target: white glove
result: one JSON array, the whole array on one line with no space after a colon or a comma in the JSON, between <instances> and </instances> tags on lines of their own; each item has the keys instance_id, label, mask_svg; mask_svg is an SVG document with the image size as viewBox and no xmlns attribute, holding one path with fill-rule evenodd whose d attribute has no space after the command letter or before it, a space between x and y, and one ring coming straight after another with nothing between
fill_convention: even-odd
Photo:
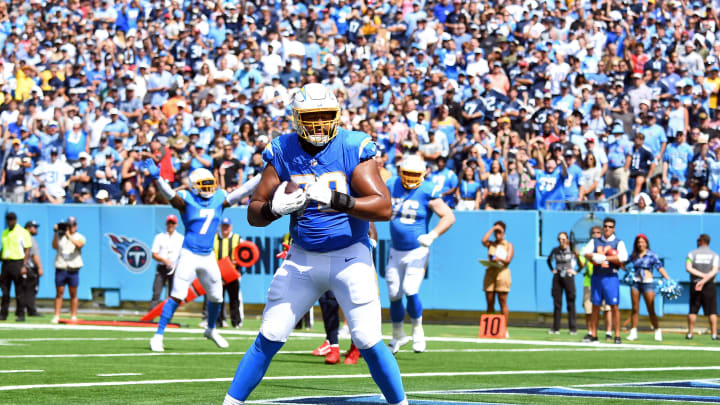
<instances>
[{"instance_id":1,"label":"white glove","mask_svg":"<svg viewBox=\"0 0 720 405\"><path fill-rule=\"evenodd\" d=\"M307 199L312 200L329 207L331 203L332 195L332 191L329 187L327 183L319 182L315 182L306 187L306 191Z\"/></svg>"},{"instance_id":2,"label":"white glove","mask_svg":"<svg viewBox=\"0 0 720 405\"><path fill-rule=\"evenodd\" d=\"M430 231L429 233L420 235L417 239L420 245L424 247L429 247L438 236L438 234L434 231Z\"/></svg>"},{"instance_id":3,"label":"white glove","mask_svg":"<svg viewBox=\"0 0 720 405\"><path fill-rule=\"evenodd\" d=\"M271 209L273 213L280 216L292 213L304 207L306 201L306 197L305 193L302 189L298 189L290 194L286 194L285 191L288 183L286 182L281 183L274 194L271 205Z\"/></svg>"},{"instance_id":4,"label":"white glove","mask_svg":"<svg viewBox=\"0 0 720 405\"><path fill-rule=\"evenodd\" d=\"M606 256L602 254L598 253L594 253L592 256L592 260L594 263L599 265L600 264L604 263L606 260Z\"/></svg>"}]
</instances>

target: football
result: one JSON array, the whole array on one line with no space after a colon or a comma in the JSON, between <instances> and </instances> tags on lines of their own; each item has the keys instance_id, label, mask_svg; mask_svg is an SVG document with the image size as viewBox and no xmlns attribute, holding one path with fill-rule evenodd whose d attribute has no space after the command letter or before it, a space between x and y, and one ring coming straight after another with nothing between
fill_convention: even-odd
<instances>
[{"instance_id":1,"label":"football","mask_svg":"<svg viewBox=\"0 0 720 405\"><path fill-rule=\"evenodd\" d=\"M618 251L614 249L610 248L612 249L608 249L605 253L606 256L616 256L618 255Z\"/></svg>"},{"instance_id":2,"label":"football","mask_svg":"<svg viewBox=\"0 0 720 405\"><path fill-rule=\"evenodd\" d=\"M289 181L285 189L285 194L290 194L294 192L296 190L300 188L297 184L291 181ZM271 195L274 195L278 188L282 183L282 182L273 188Z\"/></svg>"}]
</instances>

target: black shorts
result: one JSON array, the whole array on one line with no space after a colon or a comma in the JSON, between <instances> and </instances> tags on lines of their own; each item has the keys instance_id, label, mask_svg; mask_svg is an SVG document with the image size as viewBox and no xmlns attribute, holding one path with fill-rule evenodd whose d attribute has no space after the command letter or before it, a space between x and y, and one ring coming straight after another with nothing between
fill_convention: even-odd
<instances>
[{"instance_id":1,"label":"black shorts","mask_svg":"<svg viewBox=\"0 0 720 405\"><path fill-rule=\"evenodd\" d=\"M716 287L714 282L709 282L704 285L701 291L696 291L695 288L696 283L692 282L690 286L690 314L698 314L700 307L702 306L704 315L710 315L717 314Z\"/></svg>"}]
</instances>

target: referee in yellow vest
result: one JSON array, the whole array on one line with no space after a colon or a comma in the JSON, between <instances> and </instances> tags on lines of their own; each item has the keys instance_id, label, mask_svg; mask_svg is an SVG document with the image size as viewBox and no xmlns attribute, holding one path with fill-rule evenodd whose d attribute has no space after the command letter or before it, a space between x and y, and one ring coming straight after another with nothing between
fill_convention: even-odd
<instances>
[{"instance_id":1,"label":"referee in yellow vest","mask_svg":"<svg viewBox=\"0 0 720 405\"><path fill-rule=\"evenodd\" d=\"M0 320L7 320L10 297L11 284L14 283L16 299L16 321L21 322L25 321L25 305L24 301L25 289L25 285L24 276L26 276L28 263L30 256L29 252L32 245L32 240L29 232L24 228L17 225L17 215L13 212L8 212L5 217L7 225L0 238L2 245L0 256L2 260L2 266L0 276L0 286L2 290L2 299L0 307Z\"/></svg>"},{"instance_id":2,"label":"referee in yellow vest","mask_svg":"<svg viewBox=\"0 0 720 405\"><path fill-rule=\"evenodd\" d=\"M226 217L222 219L219 232L215 235L214 244L214 251L215 255L218 260L229 256L231 259L236 269L240 272L234 258L233 251L241 240L240 236L232 232L232 223L230 218ZM240 287L240 277L236 280L224 285L224 293L227 292L229 299L229 310L231 322L234 328L241 328L243 320L242 297ZM225 324L224 305L219 315L218 324Z\"/></svg>"}]
</instances>

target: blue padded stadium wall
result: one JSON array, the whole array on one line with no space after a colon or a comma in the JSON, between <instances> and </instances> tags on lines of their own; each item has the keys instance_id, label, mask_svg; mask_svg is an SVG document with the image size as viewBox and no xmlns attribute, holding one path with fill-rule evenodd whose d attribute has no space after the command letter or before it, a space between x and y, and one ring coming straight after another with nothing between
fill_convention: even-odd
<instances>
[{"instance_id":1,"label":"blue padded stadium wall","mask_svg":"<svg viewBox=\"0 0 720 405\"><path fill-rule=\"evenodd\" d=\"M511 267L513 283L509 299L510 311L552 312L551 276L544 259L555 244L557 232L566 231L585 213L552 211L477 211L473 212L456 212L456 224L433 244L426 279L420 291L425 309L486 310L482 287L484 270L477 260L488 256L480 240L495 221L502 220L507 224L507 238L515 245L515 255ZM53 225L71 215L78 218L79 230L88 240L82 254L86 266L81 269L79 295L82 300L91 300L91 288L119 289L121 300L150 301L155 268L149 250L155 235L165 229L164 218L175 211L167 206L128 206L2 204L2 211L16 211L19 225L33 219L40 224L37 238L46 275L41 280L38 298L53 298L55 293L53 260L56 253L51 247ZM678 281L688 281L684 266L686 254L693 249L698 233L709 233L712 239L711 247L720 252L720 215L638 214L612 214L617 221L617 234L631 250L634 237L641 232L649 237L651 246L664 260L668 273ZM242 281L243 298L246 303L263 303L273 274L280 262L274 255L282 249L281 241L288 228L288 218L284 217L265 228L250 227L246 220L246 208L230 208L224 214L233 221L235 232L257 244L262 256L255 266L244 270ZM389 306L384 278L385 265L390 248L389 224L378 223L379 241L376 253L379 287L383 307ZM687 296L672 302L656 302L659 312L682 314L687 313ZM110 234L122 239L135 255L125 255L123 261L113 248ZM629 289L624 287L621 292L621 308L629 308ZM582 277L577 277L577 302L579 312L582 298ZM184 233L184 227L179 223L178 231Z\"/></svg>"}]
</instances>

